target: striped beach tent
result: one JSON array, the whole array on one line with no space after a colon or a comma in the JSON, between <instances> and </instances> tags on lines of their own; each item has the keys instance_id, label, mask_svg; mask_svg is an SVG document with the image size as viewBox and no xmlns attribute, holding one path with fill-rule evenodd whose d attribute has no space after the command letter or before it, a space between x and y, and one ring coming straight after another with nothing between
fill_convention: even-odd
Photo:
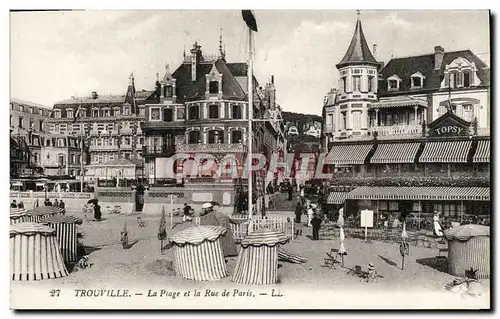
<instances>
[{"instance_id":1,"label":"striped beach tent","mask_svg":"<svg viewBox=\"0 0 500 319\"><path fill-rule=\"evenodd\" d=\"M68 273L61 255L55 234L55 232L52 228L42 224L34 223L19 223L10 226L10 245L11 277L13 281L28 281L50 279L64 277L68 275Z\"/></svg>"},{"instance_id":2,"label":"striped beach tent","mask_svg":"<svg viewBox=\"0 0 500 319\"><path fill-rule=\"evenodd\" d=\"M40 220L46 216L56 215L60 215L63 214L63 209L57 207L47 206L39 206L41 207L36 207L27 211L29 218L30 216L30 221L34 223L38 223Z\"/></svg>"},{"instance_id":3,"label":"striped beach tent","mask_svg":"<svg viewBox=\"0 0 500 319\"><path fill-rule=\"evenodd\" d=\"M195 226L186 229L175 234L170 240L175 246L175 268L178 275L184 278L199 281L211 281L218 280L227 276L227 270L220 242L220 237L225 235L227 231L224 227L218 226Z\"/></svg>"},{"instance_id":4,"label":"striped beach tent","mask_svg":"<svg viewBox=\"0 0 500 319\"><path fill-rule=\"evenodd\" d=\"M29 221L29 218L26 210L21 208L11 208L10 211L10 222L11 226L13 224L21 223Z\"/></svg>"},{"instance_id":5,"label":"striped beach tent","mask_svg":"<svg viewBox=\"0 0 500 319\"><path fill-rule=\"evenodd\" d=\"M477 275L479 279L490 278L490 227L479 225L463 225L448 229L443 233L448 242L448 269L452 275L463 277L465 276L465 270L473 269L477 271Z\"/></svg>"},{"instance_id":6,"label":"striped beach tent","mask_svg":"<svg viewBox=\"0 0 500 319\"><path fill-rule=\"evenodd\" d=\"M56 231L56 237L58 241L59 247L64 261L70 263L77 262L77 229L76 225L82 225L82 219L71 216L57 215L52 215L41 218L40 223L48 225Z\"/></svg>"},{"instance_id":7,"label":"striped beach tent","mask_svg":"<svg viewBox=\"0 0 500 319\"><path fill-rule=\"evenodd\" d=\"M252 285L266 285L276 283L278 279L278 245L287 243L289 239L285 234L276 230L265 228L261 228L247 235L241 242L241 249L239 253L234 273L231 280L234 282Z\"/></svg>"}]
</instances>

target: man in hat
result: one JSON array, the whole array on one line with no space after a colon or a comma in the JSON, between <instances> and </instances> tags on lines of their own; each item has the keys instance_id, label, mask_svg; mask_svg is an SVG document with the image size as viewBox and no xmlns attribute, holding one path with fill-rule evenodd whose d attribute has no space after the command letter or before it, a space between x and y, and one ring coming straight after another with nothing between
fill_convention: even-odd
<instances>
[{"instance_id":1,"label":"man in hat","mask_svg":"<svg viewBox=\"0 0 500 319\"><path fill-rule=\"evenodd\" d=\"M369 263L368 267L367 278L367 282L371 282L375 281L377 275L376 270L373 263Z\"/></svg>"},{"instance_id":2,"label":"man in hat","mask_svg":"<svg viewBox=\"0 0 500 319\"><path fill-rule=\"evenodd\" d=\"M13 200L12 204L11 202L11 208L17 208L17 205L16 200Z\"/></svg>"},{"instance_id":3,"label":"man in hat","mask_svg":"<svg viewBox=\"0 0 500 319\"><path fill-rule=\"evenodd\" d=\"M213 209L213 205L210 203L204 203L202 206L202 210L200 218L200 225L204 225L221 226L225 228L227 232L226 235L221 237L221 246L225 257L232 256L237 256L238 252L234 239L230 224L240 224L246 222L245 220L241 221L236 221L231 219L227 216Z\"/></svg>"}]
</instances>

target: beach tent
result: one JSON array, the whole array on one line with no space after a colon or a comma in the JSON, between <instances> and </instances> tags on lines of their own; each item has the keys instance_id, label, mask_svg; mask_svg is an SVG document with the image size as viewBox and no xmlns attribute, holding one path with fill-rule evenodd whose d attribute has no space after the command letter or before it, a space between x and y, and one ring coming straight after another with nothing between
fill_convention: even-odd
<instances>
[{"instance_id":1,"label":"beach tent","mask_svg":"<svg viewBox=\"0 0 500 319\"><path fill-rule=\"evenodd\" d=\"M41 207L36 207L27 211L29 218L30 216L30 221L34 223L38 223L41 219L47 216L58 215L62 214L63 213L63 209L57 207L49 206L39 206Z\"/></svg>"},{"instance_id":2,"label":"beach tent","mask_svg":"<svg viewBox=\"0 0 500 319\"><path fill-rule=\"evenodd\" d=\"M70 263L77 262L77 229L76 225L82 225L82 220L78 218L72 216L56 215L46 216L41 219L39 223L45 224L52 228L56 231L56 236L61 253L64 261Z\"/></svg>"},{"instance_id":3,"label":"beach tent","mask_svg":"<svg viewBox=\"0 0 500 319\"><path fill-rule=\"evenodd\" d=\"M63 261L55 235L55 231L51 228L42 224L32 223L19 223L10 226L10 245L11 277L13 281L28 281L50 279L64 277L69 275Z\"/></svg>"},{"instance_id":4,"label":"beach tent","mask_svg":"<svg viewBox=\"0 0 500 319\"><path fill-rule=\"evenodd\" d=\"M178 275L184 278L200 281L212 281L220 279L227 276L226 266L220 242L220 237L226 235L226 228L219 226L195 226L186 229L175 234L170 240L175 246L175 268Z\"/></svg>"},{"instance_id":5,"label":"beach tent","mask_svg":"<svg viewBox=\"0 0 500 319\"><path fill-rule=\"evenodd\" d=\"M466 270L472 269L477 271L478 279L490 278L490 227L486 226L470 224L472 225L464 225L448 229L443 233L448 242L448 267L450 274L457 276L464 277Z\"/></svg>"},{"instance_id":6,"label":"beach tent","mask_svg":"<svg viewBox=\"0 0 500 319\"><path fill-rule=\"evenodd\" d=\"M241 242L241 246L232 280L234 282L253 285L264 285L276 283L278 278L278 245L287 243L289 239L284 233L266 228L261 228L247 235Z\"/></svg>"},{"instance_id":7,"label":"beach tent","mask_svg":"<svg viewBox=\"0 0 500 319\"><path fill-rule=\"evenodd\" d=\"M27 222L29 219L27 212L25 209L15 208L11 208L10 211L10 225L20 223Z\"/></svg>"}]
</instances>

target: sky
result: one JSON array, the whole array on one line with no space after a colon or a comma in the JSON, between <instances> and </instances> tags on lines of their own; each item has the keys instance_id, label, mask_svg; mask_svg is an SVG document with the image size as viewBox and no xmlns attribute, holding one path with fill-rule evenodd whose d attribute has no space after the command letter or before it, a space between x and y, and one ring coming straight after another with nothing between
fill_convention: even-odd
<instances>
[{"instance_id":1,"label":"sky","mask_svg":"<svg viewBox=\"0 0 500 319\"><path fill-rule=\"evenodd\" d=\"M10 79L11 97L52 107L55 102L75 96L89 96L93 90L101 94L125 94L130 73L134 73L136 89L153 90L157 71L163 76L166 63L172 71L180 65L185 47L187 53L195 41L199 43L203 52L209 54L217 54L221 29L228 62L245 62L248 52L247 47L248 35L240 11L141 11L19 12L10 14ZM259 30L255 35L255 53L254 68L257 79L262 86L274 75L277 92L277 103L286 111L321 115L324 97L331 88L337 86L338 72L335 66L342 58L346 51L354 31L357 15L355 10L336 11L330 10L286 11L255 11ZM435 45L441 45L447 51L470 49L490 65L489 11L374 11L362 10L360 16L368 45L377 44L377 59L386 63L392 58L433 53Z\"/></svg>"}]
</instances>

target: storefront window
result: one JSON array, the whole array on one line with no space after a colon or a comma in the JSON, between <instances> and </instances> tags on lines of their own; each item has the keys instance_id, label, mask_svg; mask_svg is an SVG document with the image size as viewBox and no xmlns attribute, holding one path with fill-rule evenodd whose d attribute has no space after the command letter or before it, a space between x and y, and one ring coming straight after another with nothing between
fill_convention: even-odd
<instances>
[{"instance_id":1,"label":"storefront window","mask_svg":"<svg viewBox=\"0 0 500 319\"><path fill-rule=\"evenodd\" d=\"M457 215L456 205L454 204L445 204L444 207L444 216L447 217L452 217Z\"/></svg>"},{"instance_id":2,"label":"storefront window","mask_svg":"<svg viewBox=\"0 0 500 319\"><path fill-rule=\"evenodd\" d=\"M389 202L389 210L393 211L397 211L399 208L398 202Z\"/></svg>"}]
</instances>

